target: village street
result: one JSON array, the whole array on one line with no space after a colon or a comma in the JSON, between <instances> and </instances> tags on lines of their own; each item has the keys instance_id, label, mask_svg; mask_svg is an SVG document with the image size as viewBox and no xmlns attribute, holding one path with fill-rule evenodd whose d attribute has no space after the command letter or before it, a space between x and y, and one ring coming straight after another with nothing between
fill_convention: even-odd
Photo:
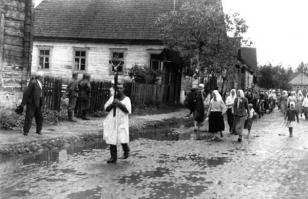
<instances>
[{"instance_id":1,"label":"village street","mask_svg":"<svg viewBox=\"0 0 308 199\"><path fill-rule=\"evenodd\" d=\"M289 139L287 128L283 127L283 121L281 113L276 110L273 114L268 114L254 123L251 138L240 143L236 143L236 137L226 134L222 142L210 142L206 140L207 134L203 133L204 140L195 140L191 128L182 127L171 131L166 129L149 132L145 132L143 138L136 138L130 143L131 154L128 160L119 159L116 165L105 164L109 156L109 152L104 144L99 143L90 147L73 146L63 150L51 152L25 158L13 159L1 163L0 197L4 199L11 198L68 198L72 199L99 198L236 198L287 198L308 198L308 122L301 118L300 123L295 129L294 137ZM122 150L117 152L121 156Z\"/></svg>"}]
</instances>

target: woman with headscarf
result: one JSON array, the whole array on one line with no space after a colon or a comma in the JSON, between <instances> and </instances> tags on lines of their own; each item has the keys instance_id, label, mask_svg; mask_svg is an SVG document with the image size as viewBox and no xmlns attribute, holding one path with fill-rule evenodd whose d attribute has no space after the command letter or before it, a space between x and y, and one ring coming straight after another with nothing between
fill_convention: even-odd
<instances>
[{"instance_id":1,"label":"woman with headscarf","mask_svg":"<svg viewBox=\"0 0 308 199\"><path fill-rule=\"evenodd\" d=\"M305 119L308 120L308 93L307 93L305 98L303 100L302 106L304 111Z\"/></svg>"},{"instance_id":2,"label":"woman with headscarf","mask_svg":"<svg viewBox=\"0 0 308 199\"><path fill-rule=\"evenodd\" d=\"M227 113L227 118L229 126L229 131L230 133L234 133L233 122L234 119L233 114L234 110L233 112L233 106L236 96L236 90L234 89L233 88L230 92L229 97L228 95L226 99Z\"/></svg>"},{"instance_id":3,"label":"woman with headscarf","mask_svg":"<svg viewBox=\"0 0 308 199\"><path fill-rule=\"evenodd\" d=\"M285 113L287 109L288 94L287 91L284 90L282 93L280 100L280 107L281 111L285 116Z\"/></svg>"},{"instance_id":4,"label":"woman with headscarf","mask_svg":"<svg viewBox=\"0 0 308 199\"><path fill-rule=\"evenodd\" d=\"M220 136L223 137L223 133L224 129L225 128L223 115L226 111L226 107L223 101L221 96L218 91L219 90L214 90L212 93L212 98L210 104L208 113L209 119L209 132L214 133L220 132ZM213 139L218 138L214 136Z\"/></svg>"},{"instance_id":5,"label":"woman with headscarf","mask_svg":"<svg viewBox=\"0 0 308 199\"><path fill-rule=\"evenodd\" d=\"M235 132L239 135L238 139L238 143L242 141L242 133L247 115L249 118L249 110L248 101L244 94L243 90L238 90L237 93L237 97L235 100L233 108L234 110L234 118Z\"/></svg>"},{"instance_id":6,"label":"woman with headscarf","mask_svg":"<svg viewBox=\"0 0 308 199\"><path fill-rule=\"evenodd\" d=\"M204 109L204 102L203 104L204 99L203 92L203 88L201 84L199 87L196 87L196 85L193 85L193 88L191 93L189 93L186 100L187 106L190 110L193 115L194 123L194 131L197 132L197 139L201 139L199 137L200 127L205 118Z\"/></svg>"},{"instance_id":7,"label":"woman with headscarf","mask_svg":"<svg viewBox=\"0 0 308 199\"><path fill-rule=\"evenodd\" d=\"M291 93L289 97L288 98L287 103L288 109L290 107L290 103L293 102L294 102L296 106L297 102L296 92L295 91L291 91Z\"/></svg>"},{"instance_id":8,"label":"woman with headscarf","mask_svg":"<svg viewBox=\"0 0 308 199\"><path fill-rule=\"evenodd\" d=\"M298 113L302 118L303 109L302 105L304 97L301 90L299 90L297 96L297 102L296 104Z\"/></svg>"}]
</instances>

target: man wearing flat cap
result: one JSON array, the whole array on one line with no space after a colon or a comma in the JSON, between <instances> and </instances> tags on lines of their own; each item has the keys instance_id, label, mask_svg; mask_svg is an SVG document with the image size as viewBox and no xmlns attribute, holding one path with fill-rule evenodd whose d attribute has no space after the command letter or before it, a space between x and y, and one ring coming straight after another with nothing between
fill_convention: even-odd
<instances>
[{"instance_id":1,"label":"man wearing flat cap","mask_svg":"<svg viewBox=\"0 0 308 199\"><path fill-rule=\"evenodd\" d=\"M104 107L108 114L103 123L104 133L104 139L106 143L110 145L110 150L111 158L106 163L116 163L117 159L117 144L121 144L123 149L124 153L123 159L127 159L129 155L129 149L128 145L129 141L129 119L128 115L131 114L131 102L129 97L125 96L124 91L123 84L119 83L117 86L117 91L115 96L111 95L109 99L106 103ZM114 116L114 109L116 109L116 113Z\"/></svg>"},{"instance_id":2,"label":"man wearing flat cap","mask_svg":"<svg viewBox=\"0 0 308 199\"><path fill-rule=\"evenodd\" d=\"M23 135L27 136L30 130L32 122L33 117L35 117L36 125L36 133L40 135L41 135L42 128L43 122L42 108L43 102L43 72L40 71L36 73L32 73L32 77L28 85L28 86L24 92L22 101L20 106L18 106L22 109L26 104L26 112L24 125L23 130Z\"/></svg>"}]
</instances>

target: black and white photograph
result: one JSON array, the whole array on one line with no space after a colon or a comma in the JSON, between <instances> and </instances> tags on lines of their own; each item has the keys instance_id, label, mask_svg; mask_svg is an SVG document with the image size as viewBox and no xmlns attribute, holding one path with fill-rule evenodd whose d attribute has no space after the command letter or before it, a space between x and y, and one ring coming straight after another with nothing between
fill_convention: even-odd
<instances>
[{"instance_id":1,"label":"black and white photograph","mask_svg":"<svg viewBox=\"0 0 308 199\"><path fill-rule=\"evenodd\" d=\"M283 0L0 0L0 199L308 199L308 26L308 0L287 1Z\"/></svg>"}]
</instances>

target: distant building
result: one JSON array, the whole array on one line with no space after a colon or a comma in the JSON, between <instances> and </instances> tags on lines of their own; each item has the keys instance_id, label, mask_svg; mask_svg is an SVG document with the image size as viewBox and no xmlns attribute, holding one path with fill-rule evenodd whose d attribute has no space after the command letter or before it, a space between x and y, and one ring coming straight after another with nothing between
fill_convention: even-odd
<instances>
[{"instance_id":1,"label":"distant building","mask_svg":"<svg viewBox=\"0 0 308 199\"><path fill-rule=\"evenodd\" d=\"M238 51L238 57L237 55L238 62L239 63L235 65L233 73L228 79L228 82L227 89L231 89L233 88L240 89L244 89L251 88L254 86L253 81L253 79L257 69L257 57L256 48L248 47L240 47Z\"/></svg>"},{"instance_id":2,"label":"distant building","mask_svg":"<svg viewBox=\"0 0 308 199\"><path fill-rule=\"evenodd\" d=\"M111 62L120 64L120 78L129 78L128 73L129 69L136 65L149 67L162 72L161 82L164 91L163 98L163 102L174 103L179 102L183 70L183 64L175 52L166 49L161 39L159 29L155 26L155 22L159 15L173 10L177 10L186 0L101 0L97 1L89 0L76 0L72 1L64 0L45 0L38 5L35 9L34 32L34 41L32 59L32 71L42 70L46 75L58 77L69 78L74 71L80 74L85 73L89 73L93 79L100 80L112 80L114 73L112 69ZM212 0L215 2L221 0Z\"/></svg>"},{"instance_id":3,"label":"distant building","mask_svg":"<svg viewBox=\"0 0 308 199\"><path fill-rule=\"evenodd\" d=\"M302 93L307 93L308 85L308 79L307 75L303 73L300 73L296 75L289 83L292 87L292 90L296 91L300 90L304 92Z\"/></svg>"}]
</instances>

